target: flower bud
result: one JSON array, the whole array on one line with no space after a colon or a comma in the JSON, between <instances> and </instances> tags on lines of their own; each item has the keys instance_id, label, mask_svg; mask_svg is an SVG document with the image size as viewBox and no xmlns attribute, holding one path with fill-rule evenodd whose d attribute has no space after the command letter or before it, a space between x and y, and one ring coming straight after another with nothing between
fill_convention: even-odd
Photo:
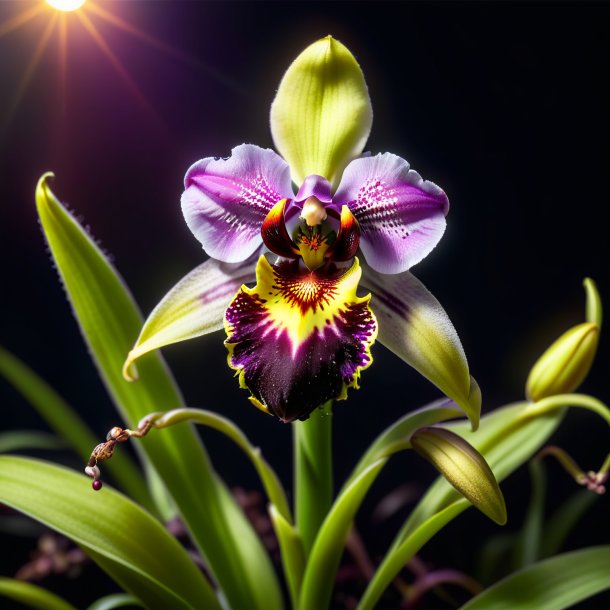
<instances>
[{"instance_id":1,"label":"flower bud","mask_svg":"<svg viewBox=\"0 0 610 610\"><path fill-rule=\"evenodd\" d=\"M549 396L573 392L579 387L586 377L591 367L596 353L599 335L599 326L592 322L586 322L573 327L556 340L544 353L530 371L526 385L526 394L529 400L537 401Z\"/></svg>"},{"instance_id":2,"label":"flower bud","mask_svg":"<svg viewBox=\"0 0 610 610\"><path fill-rule=\"evenodd\" d=\"M444 428L426 427L418 430L412 435L410 441L413 448L426 459L447 479L449 483L477 508L492 520L501 525L505 524L507 520L506 508L503 496L495 477L483 456L462 437Z\"/></svg>"}]
</instances>

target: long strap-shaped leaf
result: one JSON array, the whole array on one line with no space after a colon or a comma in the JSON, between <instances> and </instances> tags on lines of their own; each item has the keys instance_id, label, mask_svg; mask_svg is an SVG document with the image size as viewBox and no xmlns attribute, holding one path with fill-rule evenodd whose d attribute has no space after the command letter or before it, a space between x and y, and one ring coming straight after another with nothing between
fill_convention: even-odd
<instances>
[{"instance_id":1,"label":"long strap-shaped leaf","mask_svg":"<svg viewBox=\"0 0 610 610\"><path fill-rule=\"evenodd\" d=\"M110 489L98 494L89 493L89 481L84 475L38 460L9 456L0 456L0 501L28 515L74 540L116 580L149 607L178 609L203 608L212 610L221 608L213 590L185 551L160 523L126 497Z\"/></svg>"},{"instance_id":2,"label":"long strap-shaped leaf","mask_svg":"<svg viewBox=\"0 0 610 610\"><path fill-rule=\"evenodd\" d=\"M104 597L97 600L86 609L89 610L113 610L120 607L129 606L131 607L139 605L137 599L130 595L120 593L118 594L112 594Z\"/></svg>"},{"instance_id":3,"label":"long strap-shaped leaf","mask_svg":"<svg viewBox=\"0 0 610 610\"><path fill-rule=\"evenodd\" d=\"M44 232L82 332L104 382L125 420L133 427L146 413L183 405L181 397L164 363L158 354L147 354L139 363L139 382L131 383L124 380L121 373L122 364L142 326L142 318L125 285L99 248L54 196L46 182L52 174L46 174L39 182L36 193L37 206ZM259 539L232 497L219 481L200 442L191 426L185 425L144 439L142 447L171 494L186 524L232 608L239 610L246 608L270 610L282 607L281 592L270 561Z\"/></svg>"},{"instance_id":4,"label":"long strap-shaped leaf","mask_svg":"<svg viewBox=\"0 0 610 610\"><path fill-rule=\"evenodd\" d=\"M601 546L563 554L532 565L509 576L481 593L464 605L460 610L560 610L571 607L577 603L610 588L610 546Z\"/></svg>"},{"instance_id":5,"label":"long strap-shaped leaf","mask_svg":"<svg viewBox=\"0 0 610 610\"><path fill-rule=\"evenodd\" d=\"M11 453L16 451L36 449L47 450L65 450L68 445L64 440L49 432L43 432L36 430L14 430L0 433L0 453Z\"/></svg>"},{"instance_id":6,"label":"long strap-shaped leaf","mask_svg":"<svg viewBox=\"0 0 610 610\"><path fill-rule=\"evenodd\" d=\"M0 577L0 596L8 598L26 605L30 608L41 610L76 610L76 608L58 596L34 584L17 580L16 579Z\"/></svg>"}]
</instances>

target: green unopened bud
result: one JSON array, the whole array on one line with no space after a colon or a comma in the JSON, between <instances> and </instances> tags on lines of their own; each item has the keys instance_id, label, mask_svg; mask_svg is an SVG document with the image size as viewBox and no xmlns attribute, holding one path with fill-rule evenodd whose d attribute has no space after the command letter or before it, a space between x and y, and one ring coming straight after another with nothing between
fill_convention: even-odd
<instances>
[{"instance_id":1,"label":"green unopened bud","mask_svg":"<svg viewBox=\"0 0 610 610\"><path fill-rule=\"evenodd\" d=\"M592 322L586 322L573 327L556 340L544 353L532 368L526 384L526 394L529 399L535 402L549 396L573 392L579 387L586 377L591 367L596 353L599 335L599 326Z\"/></svg>"},{"instance_id":2,"label":"green unopened bud","mask_svg":"<svg viewBox=\"0 0 610 610\"><path fill-rule=\"evenodd\" d=\"M448 430L442 428L426 427L416 431L410 439L412 447L421 455L432 463L435 468L447 479L449 483L477 508L492 520L501 525L505 524L507 520L506 508L503 496L493 472L481 454L465 440L460 436Z\"/></svg>"}]
</instances>

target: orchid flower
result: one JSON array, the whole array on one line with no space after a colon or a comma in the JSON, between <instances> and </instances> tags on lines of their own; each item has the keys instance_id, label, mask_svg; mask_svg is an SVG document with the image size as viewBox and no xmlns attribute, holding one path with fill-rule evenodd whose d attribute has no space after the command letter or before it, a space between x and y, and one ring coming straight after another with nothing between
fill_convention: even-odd
<instances>
[{"instance_id":1,"label":"orchid flower","mask_svg":"<svg viewBox=\"0 0 610 610\"><path fill-rule=\"evenodd\" d=\"M150 315L124 366L124 376L135 379L135 360L151 350L225 327L229 363L256 406L286 422L307 418L314 409L328 401L345 399L349 388L358 388L360 373L372 363L371 348L376 338L458 403L477 428L481 395L468 367L457 333L440 304L408 270L430 253L443 235L449 202L443 190L411 169L408 162L393 154L362 155L371 128L372 111L366 83L357 61L343 44L329 36L307 47L286 71L271 108L271 131L278 153L246 143L234 148L229 159L206 157L188 168L181 202L186 224L211 258L191 272L168 293ZM359 297L359 286L370 293Z\"/></svg>"}]
</instances>

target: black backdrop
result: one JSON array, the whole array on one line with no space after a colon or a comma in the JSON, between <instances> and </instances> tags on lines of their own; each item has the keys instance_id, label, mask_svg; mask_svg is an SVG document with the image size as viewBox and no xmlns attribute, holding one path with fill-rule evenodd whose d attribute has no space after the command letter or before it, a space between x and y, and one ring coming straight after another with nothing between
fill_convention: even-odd
<instances>
[{"instance_id":1,"label":"black backdrop","mask_svg":"<svg viewBox=\"0 0 610 610\"><path fill-rule=\"evenodd\" d=\"M268 109L284 69L306 45L329 32L347 45L358 58L367 79L375 115L368 150L396 152L447 191L452 205L444 239L414 271L443 304L457 328L484 397L484 411L522 397L527 370L546 345L571 324L582 321L584 298L581 282L588 275L596 279L605 302L610 302L607 206L610 131L608 81L610 70L609 4L581 2L327 2L188 2L91 0L138 30L139 36L87 12L115 59L114 65L74 15L69 16L66 70L61 71L57 38L53 33L26 88L19 86L50 18L50 10L0 38L0 343L27 361L85 415L102 438L117 419L89 360L40 234L33 201L35 181L46 169L55 171L54 192L80 216L116 263L146 314L176 280L203 260L203 253L182 220L178 205L184 171L196 158L226 154L243 141L272 147L268 124ZM221 333L165 350L188 403L229 414L260 445L286 481L290 475L290 430L253 409L226 366ZM373 436L404 412L437 397L436 389L377 345L374 367L362 375L362 389L334 409L338 477L342 477ZM608 448L608 433L591 415L572 415L557 439L588 467L598 467ZM429 553L437 564L471 568L467 531L496 532L473 512L447 531L447 546L431 545ZM256 486L249 465L219 438L204 435L221 471L232 485ZM43 427L33 413L4 383L0 383L3 429ZM374 491L370 506L392 487L413 477L426 482L432 471L414 458L399 458ZM569 541L572 547L609 539L608 526L600 520L608 501L603 498L582 526ZM519 527L529 479L523 473L506 482L511 530ZM584 390L607 399L608 341L603 337L599 357ZM7 0L0 3L0 34L4 23L37 2ZM571 483L552 465L552 495L571 492ZM3 558L3 574L11 574L16 560ZM18 537L6 535L6 545L22 545ZM382 540L399 522L382 527Z\"/></svg>"}]
</instances>

